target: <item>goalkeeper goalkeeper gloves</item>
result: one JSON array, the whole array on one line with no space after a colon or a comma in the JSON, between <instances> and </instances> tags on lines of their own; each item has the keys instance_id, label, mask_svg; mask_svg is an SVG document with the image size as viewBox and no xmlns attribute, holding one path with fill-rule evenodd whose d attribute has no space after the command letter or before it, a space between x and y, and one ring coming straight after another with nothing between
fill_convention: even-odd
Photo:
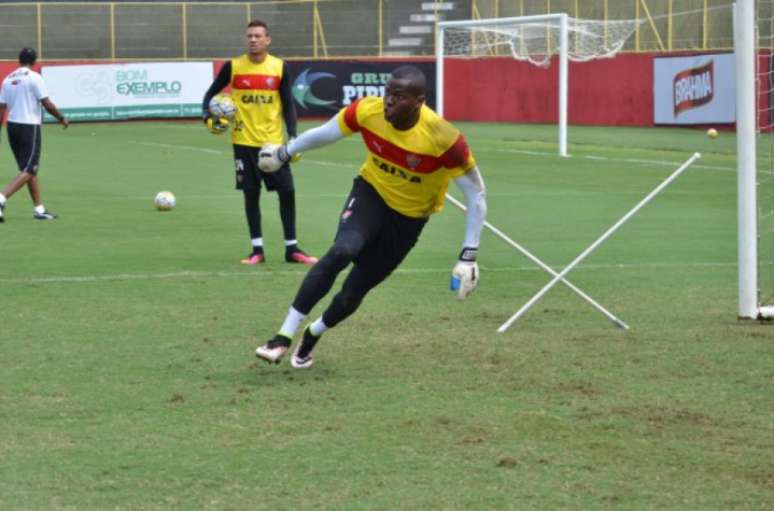
<instances>
[{"instance_id":1,"label":"goalkeeper goalkeeper gloves","mask_svg":"<svg viewBox=\"0 0 774 511\"><path fill-rule=\"evenodd\" d=\"M227 119L222 117L214 117L209 115L204 118L205 124L207 128L212 134L219 135L224 133L228 130L229 123Z\"/></svg>"},{"instance_id":2,"label":"goalkeeper goalkeeper gloves","mask_svg":"<svg viewBox=\"0 0 774 511\"><path fill-rule=\"evenodd\" d=\"M276 172L291 159L291 158L287 151L286 145L265 144L259 151L259 156L258 167L264 172L271 173Z\"/></svg>"},{"instance_id":3,"label":"goalkeeper goalkeeper gloves","mask_svg":"<svg viewBox=\"0 0 774 511\"><path fill-rule=\"evenodd\" d=\"M462 300L472 293L479 283L479 269L476 260L478 248L466 247L461 250L459 258L452 271L450 290L456 293L457 299Z\"/></svg>"}]
</instances>

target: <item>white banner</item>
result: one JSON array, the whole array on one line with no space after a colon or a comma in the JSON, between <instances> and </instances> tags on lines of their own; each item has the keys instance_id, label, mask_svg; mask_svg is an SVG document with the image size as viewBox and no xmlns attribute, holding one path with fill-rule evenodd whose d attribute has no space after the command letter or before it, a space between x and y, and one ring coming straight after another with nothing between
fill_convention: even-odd
<instances>
[{"instance_id":1,"label":"white banner","mask_svg":"<svg viewBox=\"0 0 774 511\"><path fill-rule=\"evenodd\" d=\"M70 121L111 120L137 118L172 118L202 116L201 103L205 93L213 79L213 68L210 62L192 63L139 63L65 66L43 66L41 71L53 101ZM53 121L52 117L46 114L46 121Z\"/></svg>"},{"instance_id":2,"label":"white banner","mask_svg":"<svg viewBox=\"0 0 774 511\"><path fill-rule=\"evenodd\" d=\"M733 54L712 54L684 57L654 58L654 124L705 124L734 123L736 119L735 90L735 62Z\"/></svg>"}]
</instances>

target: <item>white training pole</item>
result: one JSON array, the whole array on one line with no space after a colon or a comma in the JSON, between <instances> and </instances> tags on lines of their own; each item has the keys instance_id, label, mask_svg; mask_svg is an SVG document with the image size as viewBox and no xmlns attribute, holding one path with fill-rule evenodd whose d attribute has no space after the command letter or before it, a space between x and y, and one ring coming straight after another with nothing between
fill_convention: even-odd
<instances>
[{"instance_id":1,"label":"white training pole","mask_svg":"<svg viewBox=\"0 0 774 511\"><path fill-rule=\"evenodd\" d=\"M542 269L553 276L558 275L553 269L487 221L483 225L497 236L536 264ZM607 317L616 326L625 330L629 329L628 325L611 313L601 305L570 282L562 278L562 283ZM446 198L454 205L463 211L467 211L467 207L450 195L446 193Z\"/></svg>"},{"instance_id":2,"label":"white training pole","mask_svg":"<svg viewBox=\"0 0 774 511\"><path fill-rule=\"evenodd\" d=\"M757 218L756 169L756 136L757 128L755 95L756 91L755 40L755 17L754 0L737 0L734 12L734 39L736 70L737 146L738 262L738 318L754 318L758 315Z\"/></svg>"},{"instance_id":3,"label":"white training pole","mask_svg":"<svg viewBox=\"0 0 774 511\"><path fill-rule=\"evenodd\" d=\"M700 153L695 153L674 172L651 192L642 200L577 257L563 270L558 274L542 289L504 323L498 328L498 333L504 332L522 315L550 290L555 284L561 280L587 256L607 239L622 225L628 220L687 169L696 160L701 157Z\"/></svg>"}]
</instances>

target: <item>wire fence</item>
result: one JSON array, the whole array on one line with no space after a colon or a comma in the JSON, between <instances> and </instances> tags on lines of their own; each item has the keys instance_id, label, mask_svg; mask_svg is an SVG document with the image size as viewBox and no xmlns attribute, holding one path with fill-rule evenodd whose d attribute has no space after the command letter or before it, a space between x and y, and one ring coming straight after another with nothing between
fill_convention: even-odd
<instances>
[{"instance_id":1,"label":"wire fence","mask_svg":"<svg viewBox=\"0 0 774 511\"><path fill-rule=\"evenodd\" d=\"M41 60L207 60L229 58L244 51L244 27L252 18L261 18L269 24L273 38L272 51L286 58L319 58L402 55L433 55L435 21L516 16L566 12L573 17L602 20L645 19L623 51L658 51L723 50L732 48L732 0L473 0L459 1L380 0L276 0L260 2L104 2L0 2L0 60L15 60L21 46L37 47Z\"/></svg>"}]
</instances>

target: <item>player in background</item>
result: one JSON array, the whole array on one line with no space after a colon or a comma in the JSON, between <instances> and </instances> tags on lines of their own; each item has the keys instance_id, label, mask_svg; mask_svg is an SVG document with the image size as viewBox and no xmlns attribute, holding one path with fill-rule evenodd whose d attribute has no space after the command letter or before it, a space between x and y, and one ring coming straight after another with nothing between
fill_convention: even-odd
<instances>
[{"instance_id":1,"label":"player in background","mask_svg":"<svg viewBox=\"0 0 774 511\"><path fill-rule=\"evenodd\" d=\"M466 230L459 259L452 272L452 288L460 299L467 297L478 284L479 275L476 257L486 213L485 187L476 163L463 136L456 128L424 104L426 83L425 76L415 66L401 66L395 70L386 86L385 98L367 97L352 103L323 125L308 131L286 145L264 147L260 154L260 166L269 171L279 167L297 153L326 145L359 131L369 153L343 207L334 244L305 277L278 333L267 343L257 348L256 355L265 361L278 363L289 349L292 340L309 312L330 290L338 274L348 266L353 265L341 288L323 314L304 329L302 337L291 357L291 365L297 369L312 366L312 351L322 334L354 313L367 293L391 274L413 247L430 215L442 209L449 180L453 179L465 196L467 207Z\"/></svg>"},{"instance_id":2,"label":"player in background","mask_svg":"<svg viewBox=\"0 0 774 511\"><path fill-rule=\"evenodd\" d=\"M291 82L286 63L282 60L269 54L268 50L271 40L267 24L260 20L252 20L246 28L247 53L225 63L204 96L203 104L204 120L210 130L216 132L224 130L227 125L221 125L211 118L208 107L211 99L227 86L231 85L231 96L237 108L232 131L232 139L236 176L236 188L243 191L245 212L253 251L241 263L251 265L265 262L259 201L262 181L268 190L278 192L280 214L286 246L285 261L292 263L313 264L318 261L300 249L296 238L295 203L295 192L289 161L278 172L271 174L264 173L258 167L258 153L261 146L268 143L279 144L284 142L283 123L289 139L296 137L296 113L291 91Z\"/></svg>"},{"instance_id":3,"label":"player in background","mask_svg":"<svg viewBox=\"0 0 774 511\"><path fill-rule=\"evenodd\" d=\"M59 111L50 98L44 82L40 74L32 70L38 56L33 48L23 48L18 55L20 67L7 76L0 87L0 128L6 109L8 109L7 130L8 140L16 161L19 173L5 188L0 195L0 222L4 222L4 210L8 199L23 186L27 185L34 207L33 218L43 220L56 220L57 215L47 210L41 201L40 187L38 173L42 139L41 135L42 107L60 122L65 129L69 126L69 122Z\"/></svg>"}]
</instances>

